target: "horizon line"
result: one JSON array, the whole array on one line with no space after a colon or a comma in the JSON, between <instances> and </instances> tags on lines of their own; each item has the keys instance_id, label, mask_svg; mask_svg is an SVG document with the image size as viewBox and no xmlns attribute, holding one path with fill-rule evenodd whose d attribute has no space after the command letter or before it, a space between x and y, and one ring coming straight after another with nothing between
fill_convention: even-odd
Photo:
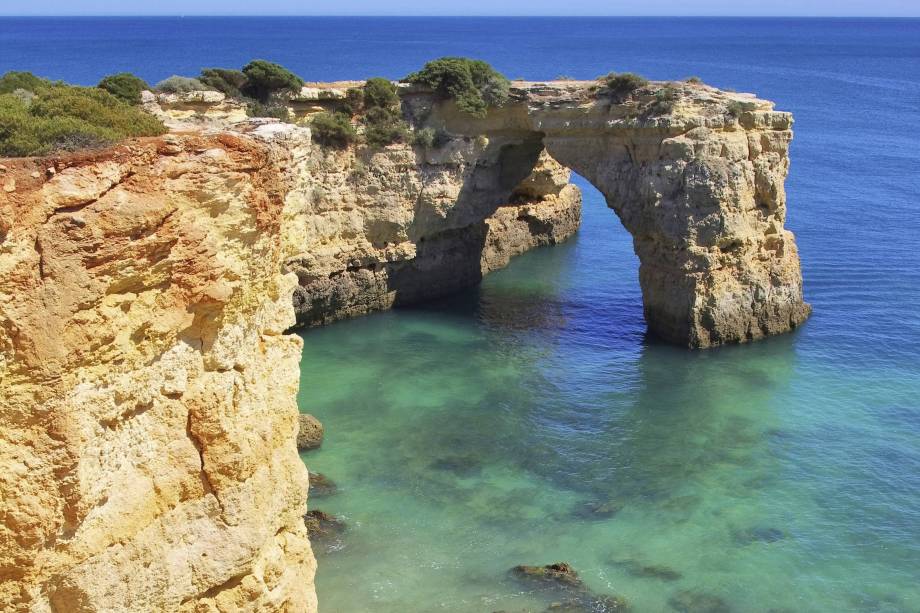
<instances>
[{"instance_id":1,"label":"horizon line","mask_svg":"<svg viewBox=\"0 0 920 613\"><path fill-rule=\"evenodd\" d=\"M315 18L394 18L401 19L424 18L462 19L517 18L578 19L615 19L619 18L662 19L676 18L691 19L876 19L920 19L920 12L916 15L868 15L864 14L828 15L731 15L701 14L687 15L683 14L661 15L628 14L614 15L571 15L533 14L527 15L509 14L467 15L439 14L411 15L383 14L312 14L290 13L257 14L253 13L213 14L153 14L149 13L127 14L94 13L82 14L8 14L0 13L0 18L96 18L100 17L121 18L286 18L294 17Z\"/></svg>"}]
</instances>

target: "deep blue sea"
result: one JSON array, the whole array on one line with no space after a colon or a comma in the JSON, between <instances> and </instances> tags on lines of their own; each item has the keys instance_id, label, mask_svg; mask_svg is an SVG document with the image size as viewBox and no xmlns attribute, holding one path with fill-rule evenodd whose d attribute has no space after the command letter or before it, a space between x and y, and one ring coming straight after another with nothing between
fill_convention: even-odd
<instances>
[{"instance_id":1,"label":"deep blue sea","mask_svg":"<svg viewBox=\"0 0 920 613\"><path fill-rule=\"evenodd\" d=\"M611 70L630 70L659 80L698 75L711 84L757 93L796 115L788 193L788 226L796 233L813 317L797 332L756 344L696 352L661 345L646 336L631 239L591 185L577 178L585 193L583 228L566 244L531 252L486 279L480 287L432 304L383 313L306 332L300 405L326 424L326 444L303 460L339 483L338 494L310 500L312 506L344 516L350 528L333 546L317 545L319 601L324 612L541 611L559 595L527 591L505 574L512 565L569 561L596 593L623 595L637 611L847 611L920 612L920 20L447 18L241 18L87 19L0 19L0 70L29 70L46 77L90 85L107 73L130 70L153 82L174 74L194 75L205 66L239 67L253 57L279 61L309 80L402 76L438 55L466 55L485 59L513 78L593 77Z\"/></svg>"}]
</instances>

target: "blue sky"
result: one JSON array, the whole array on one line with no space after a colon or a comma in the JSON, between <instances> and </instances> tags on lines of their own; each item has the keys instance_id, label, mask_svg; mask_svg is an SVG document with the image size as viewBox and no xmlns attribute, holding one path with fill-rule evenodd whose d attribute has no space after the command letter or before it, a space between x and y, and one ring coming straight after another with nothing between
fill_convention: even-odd
<instances>
[{"instance_id":1,"label":"blue sky","mask_svg":"<svg viewBox=\"0 0 920 613\"><path fill-rule=\"evenodd\" d=\"M621 15L684 15L707 16L717 15L828 16L920 16L920 0L637 0L464 0L460 3L444 0L280 0L125 0L3 0L0 6L0 15L320 15Z\"/></svg>"}]
</instances>

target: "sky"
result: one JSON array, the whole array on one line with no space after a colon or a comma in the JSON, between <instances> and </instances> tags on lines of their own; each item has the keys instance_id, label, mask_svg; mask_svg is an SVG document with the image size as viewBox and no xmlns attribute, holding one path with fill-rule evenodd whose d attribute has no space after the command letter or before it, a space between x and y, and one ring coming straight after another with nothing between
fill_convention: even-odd
<instances>
[{"instance_id":1,"label":"sky","mask_svg":"<svg viewBox=\"0 0 920 613\"><path fill-rule=\"evenodd\" d=\"M897 17L920 16L920 0L553 0L318 0L133 0L0 0L0 15L420 15L458 15L647 16L866 16Z\"/></svg>"}]
</instances>

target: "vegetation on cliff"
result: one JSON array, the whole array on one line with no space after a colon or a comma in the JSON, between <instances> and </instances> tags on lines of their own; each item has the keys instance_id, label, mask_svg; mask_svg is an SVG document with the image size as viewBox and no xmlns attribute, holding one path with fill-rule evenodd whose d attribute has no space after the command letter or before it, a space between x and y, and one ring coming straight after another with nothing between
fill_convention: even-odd
<instances>
[{"instance_id":1,"label":"vegetation on cliff","mask_svg":"<svg viewBox=\"0 0 920 613\"><path fill-rule=\"evenodd\" d=\"M79 87L42 79L30 73L10 72L0 78L0 156L22 156L41 155L60 150L73 150L107 145L127 137L159 135L167 131L164 125L157 119L100 87Z\"/></svg>"},{"instance_id":2,"label":"vegetation on cliff","mask_svg":"<svg viewBox=\"0 0 920 613\"><path fill-rule=\"evenodd\" d=\"M363 93L365 140L370 147L381 147L398 142L404 141L408 135L408 126L402 117L401 104L398 96L396 86L388 80L383 78L371 78L364 84Z\"/></svg>"},{"instance_id":3,"label":"vegetation on cliff","mask_svg":"<svg viewBox=\"0 0 920 613\"><path fill-rule=\"evenodd\" d=\"M404 78L405 82L421 85L433 89L441 99L453 100L459 110L477 117L483 117L490 106L501 106L508 100L510 84L508 79L484 61L460 57L445 57L426 63L422 70L412 73Z\"/></svg>"},{"instance_id":4,"label":"vegetation on cliff","mask_svg":"<svg viewBox=\"0 0 920 613\"><path fill-rule=\"evenodd\" d=\"M647 85L649 81L643 77L637 74L629 72L621 73L612 72L607 75L600 78L604 85L608 94L617 99L625 98L637 90Z\"/></svg>"},{"instance_id":5,"label":"vegetation on cliff","mask_svg":"<svg viewBox=\"0 0 920 613\"><path fill-rule=\"evenodd\" d=\"M131 73L125 72L104 77L97 86L107 91L114 96L129 104L140 104L142 91L149 89L149 85L143 80Z\"/></svg>"},{"instance_id":6,"label":"vegetation on cliff","mask_svg":"<svg viewBox=\"0 0 920 613\"><path fill-rule=\"evenodd\" d=\"M177 75L173 75L157 83L154 88L158 93L179 94L195 91L199 91L209 89L200 80L196 79Z\"/></svg>"},{"instance_id":7,"label":"vegetation on cliff","mask_svg":"<svg viewBox=\"0 0 920 613\"><path fill-rule=\"evenodd\" d=\"M246 85L247 77L242 71L233 69L215 68L206 68L201 71L199 79L206 87L221 92L230 97L242 97L242 88Z\"/></svg>"},{"instance_id":8,"label":"vegetation on cliff","mask_svg":"<svg viewBox=\"0 0 920 613\"><path fill-rule=\"evenodd\" d=\"M313 118L312 123L314 138L321 145L340 148L358 140L358 135L352 123L352 118L357 117L358 122L364 127L363 136L364 142L371 147L378 148L399 142L405 142L409 134L409 127L402 115L401 102L395 85L385 78L375 77L367 80L363 87L347 89L345 98L339 105L339 111L334 113L320 113Z\"/></svg>"},{"instance_id":9,"label":"vegetation on cliff","mask_svg":"<svg viewBox=\"0 0 920 613\"><path fill-rule=\"evenodd\" d=\"M239 89L244 95L255 99L266 104L272 98L283 92L298 92L304 83L303 79L281 65L263 60L253 60L242 69L242 73L245 77L245 81Z\"/></svg>"},{"instance_id":10,"label":"vegetation on cliff","mask_svg":"<svg viewBox=\"0 0 920 613\"><path fill-rule=\"evenodd\" d=\"M319 145L335 148L344 148L353 143L357 140L357 133L349 117L343 113L333 113L323 112L314 116L311 125L313 138Z\"/></svg>"}]
</instances>

